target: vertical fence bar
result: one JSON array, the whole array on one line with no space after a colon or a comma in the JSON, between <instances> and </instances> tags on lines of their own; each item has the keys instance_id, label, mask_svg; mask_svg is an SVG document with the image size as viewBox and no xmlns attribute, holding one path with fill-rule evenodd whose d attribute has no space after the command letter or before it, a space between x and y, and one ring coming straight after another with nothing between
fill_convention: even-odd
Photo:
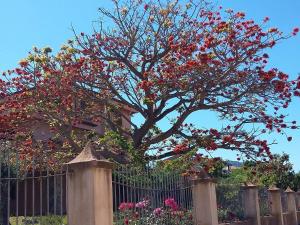
<instances>
[{"instance_id":1,"label":"vertical fence bar","mask_svg":"<svg viewBox=\"0 0 300 225\"><path fill-rule=\"evenodd\" d=\"M63 171L61 166L60 171L60 215L62 218L63 214Z\"/></svg>"},{"instance_id":2,"label":"vertical fence bar","mask_svg":"<svg viewBox=\"0 0 300 225\"><path fill-rule=\"evenodd\" d=\"M133 185L133 192L134 200L132 201L136 202L137 200L137 172L135 168L132 169L134 178Z\"/></svg>"},{"instance_id":3,"label":"vertical fence bar","mask_svg":"<svg viewBox=\"0 0 300 225\"><path fill-rule=\"evenodd\" d=\"M49 170L48 165L47 163L46 174L47 174L46 179L46 192L47 190L46 198L47 216L51 215L50 214L50 197L49 182Z\"/></svg>"},{"instance_id":4,"label":"vertical fence bar","mask_svg":"<svg viewBox=\"0 0 300 225\"><path fill-rule=\"evenodd\" d=\"M56 176L57 174L55 170L53 173L53 187L54 201L54 205L53 214L56 215L57 211L56 213L57 203L57 190L56 183L57 185L56 180Z\"/></svg>"},{"instance_id":5,"label":"vertical fence bar","mask_svg":"<svg viewBox=\"0 0 300 225\"><path fill-rule=\"evenodd\" d=\"M26 170L24 177L25 175L24 180L24 217L26 221L27 215L27 172Z\"/></svg>"},{"instance_id":6,"label":"vertical fence bar","mask_svg":"<svg viewBox=\"0 0 300 225\"><path fill-rule=\"evenodd\" d=\"M35 223L34 221L35 219L35 160L33 157L32 168L32 225L36 224Z\"/></svg>"},{"instance_id":7,"label":"vertical fence bar","mask_svg":"<svg viewBox=\"0 0 300 225\"><path fill-rule=\"evenodd\" d=\"M8 166L7 171L8 169L7 176L7 221L9 225L10 215L10 198L11 182L10 184L11 180L11 173L10 156L10 150L8 150L7 159L7 168Z\"/></svg>"},{"instance_id":8,"label":"vertical fence bar","mask_svg":"<svg viewBox=\"0 0 300 225\"><path fill-rule=\"evenodd\" d=\"M40 206L40 216L44 215L43 214L43 175L41 170L39 173L40 178L39 176L39 192L40 204L39 202Z\"/></svg>"},{"instance_id":9,"label":"vertical fence bar","mask_svg":"<svg viewBox=\"0 0 300 225\"><path fill-rule=\"evenodd\" d=\"M16 224L17 225L19 225L19 182L20 174L19 155L17 150L16 153L16 222L15 220Z\"/></svg>"},{"instance_id":10,"label":"vertical fence bar","mask_svg":"<svg viewBox=\"0 0 300 225\"><path fill-rule=\"evenodd\" d=\"M117 208L120 204L121 202L122 204L121 193L121 184L120 173L120 169L122 168L118 167L117 170L118 174L117 175L117 183L119 192L118 195L118 203ZM118 220L122 219L121 218L121 217L118 213Z\"/></svg>"}]
</instances>

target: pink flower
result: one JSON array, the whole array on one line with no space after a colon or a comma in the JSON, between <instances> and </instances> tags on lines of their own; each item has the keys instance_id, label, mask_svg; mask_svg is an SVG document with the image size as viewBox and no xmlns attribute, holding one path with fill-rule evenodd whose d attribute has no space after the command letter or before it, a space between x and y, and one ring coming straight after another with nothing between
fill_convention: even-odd
<instances>
[{"instance_id":1,"label":"pink flower","mask_svg":"<svg viewBox=\"0 0 300 225\"><path fill-rule=\"evenodd\" d=\"M155 210L154 208L153 214L156 216L160 216L162 212L162 208L156 208Z\"/></svg>"},{"instance_id":2,"label":"pink flower","mask_svg":"<svg viewBox=\"0 0 300 225\"><path fill-rule=\"evenodd\" d=\"M143 200L143 201L136 203L135 206L137 208L146 208L149 204L150 203L149 200Z\"/></svg>"},{"instance_id":3,"label":"pink flower","mask_svg":"<svg viewBox=\"0 0 300 225\"><path fill-rule=\"evenodd\" d=\"M173 199L175 198L169 198L165 200L165 205L169 207L174 211L176 211L178 208L178 206L175 200Z\"/></svg>"},{"instance_id":4,"label":"pink flower","mask_svg":"<svg viewBox=\"0 0 300 225\"><path fill-rule=\"evenodd\" d=\"M134 203L130 203L122 202L119 206L119 210L122 211L128 210L134 208Z\"/></svg>"}]
</instances>

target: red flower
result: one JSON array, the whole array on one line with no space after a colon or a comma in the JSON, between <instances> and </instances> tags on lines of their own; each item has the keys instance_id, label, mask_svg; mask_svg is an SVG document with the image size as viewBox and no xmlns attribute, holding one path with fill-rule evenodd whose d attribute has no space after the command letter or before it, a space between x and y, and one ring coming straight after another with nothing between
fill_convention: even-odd
<instances>
[{"instance_id":1,"label":"red flower","mask_svg":"<svg viewBox=\"0 0 300 225\"><path fill-rule=\"evenodd\" d=\"M184 151L188 149L188 147L186 143L182 143L184 144L179 144L175 146L173 150L175 153L179 153Z\"/></svg>"},{"instance_id":2,"label":"red flower","mask_svg":"<svg viewBox=\"0 0 300 225\"><path fill-rule=\"evenodd\" d=\"M269 17L265 17L263 21L266 22L270 20L270 18Z\"/></svg>"},{"instance_id":3,"label":"red flower","mask_svg":"<svg viewBox=\"0 0 300 225\"><path fill-rule=\"evenodd\" d=\"M299 32L299 28L294 28L292 34L295 35Z\"/></svg>"},{"instance_id":4,"label":"red flower","mask_svg":"<svg viewBox=\"0 0 300 225\"><path fill-rule=\"evenodd\" d=\"M285 82L281 81L275 81L274 83L275 87L275 91L278 92L283 92L285 87Z\"/></svg>"},{"instance_id":5,"label":"red flower","mask_svg":"<svg viewBox=\"0 0 300 225\"><path fill-rule=\"evenodd\" d=\"M150 5L146 4L144 6L144 10L148 10L149 6Z\"/></svg>"},{"instance_id":6,"label":"red flower","mask_svg":"<svg viewBox=\"0 0 300 225\"><path fill-rule=\"evenodd\" d=\"M174 37L172 34L168 39L169 44L170 43L173 43Z\"/></svg>"}]
</instances>

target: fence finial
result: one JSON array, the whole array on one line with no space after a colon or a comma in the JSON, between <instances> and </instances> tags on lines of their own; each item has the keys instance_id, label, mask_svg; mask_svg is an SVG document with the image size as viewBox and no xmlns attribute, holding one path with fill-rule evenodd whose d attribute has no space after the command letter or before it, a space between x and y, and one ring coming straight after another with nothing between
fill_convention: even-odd
<instances>
[{"instance_id":1,"label":"fence finial","mask_svg":"<svg viewBox=\"0 0 300 225\"><path fill-rule=\"evenodd\" d=\"M280 189L275 185L271 185L268 189L268 191L280 191Z\"/></svg>"},{"instance_id":2,"label":"fence finial","mask_svg":"<svg viewBox=\"0 0 300 225\"><path fill-rule=\"evenodd\" d=\"M286 191L285 189L285 193L294 193L294 192L290 187L287 187Z\"/></svg>"},{"instance_id":3,"label":"fence finial","mask_svg":"<svg viewBox=\"0 0 300 225\"><path fill-rule=\"evenodd\" d=\"M256 187L258 186L256 185L251 182L245 182L244 185L244 187L249 187L247 188Z\"/></svg>"}]
</instances>

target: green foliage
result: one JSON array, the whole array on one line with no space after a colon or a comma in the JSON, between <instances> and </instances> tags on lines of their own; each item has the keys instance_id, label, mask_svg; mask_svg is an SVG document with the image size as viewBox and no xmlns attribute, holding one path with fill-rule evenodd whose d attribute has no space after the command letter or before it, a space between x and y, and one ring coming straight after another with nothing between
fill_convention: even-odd
<instances>
[{"instance_id":1,"label":"green foliage","mask_svg":"<svg viewBox=\"0 0 300 225\"><path fill-rule=\"evenodd\" d=\"M226 221L240 220L244 219L244 215L241 196L241 188L239 184L222 184L217 186L216 190L218 209L218 213L219 221L225 222Z\"/></svg>"},{"instance_id":2,"label":"green foliage","mask_svg":"<svg viewBox=\"0 0 300 225\"><path fill-rule=\"evenodd\" d=\"M124 153L124 156L129 157L128 160L130 159L130 162L136 166L146 165L145 164L145 159L143 154L141 154L141 151L136 151L133 146L132 141L129 141L131 140L125 138L124 136L117 132L111 131L106 131L103 137L98 138L98 142L101 146L105 146L113 151L121 153ZM110 159L113 160L115 159Z\"/></svg>"},{"instance_id":3,"label":"green foliage","mask_svg":"<svg viewBox=\"0 0 300 225\"><path fill-rule=\"evenodd\" d=\"M274 185L282 189L289 187L295 190L300 189L300 173L296 174L293 169L293 165L289 162L289 155L285 153L281 155L274 155L272 160L266 162L262 162L246 161L243 167L239 168L233 169L231 173L224 177L220 177L220 182L228 184L234 184L250 182L259 185L267 187Z\"/></svg>"},{"instance_id":4,"label":"green foliage","mask_svg":"<svg viewBox=\"0 0 300 225\"><path fill-rule=\"evenodd\" d=\"M26 225L26 224L31 225L67 225L67 218L66 216L62 216L50 215L49 216L31 217L11 217L9 223L10 221L10 225L15 225L19 224Z\"/></svg>"},{"instance_id":5,"label":"green foliage","mask_svg":"<svg viewBox=\"0 0 300 225\"><path fill-rule=\"evenodd\" d=\"M122 149L126 150L130 150L132 147L131 143L127 140L123 136L116 132L112 131L106 131L103 137L99 138L99 142L104 144L105 143L109 142L113 145L116 146L116 145L120 147Z\"/></svg>"},{"instance_id":6,"label":"green foliage","mask_svg":"<svg viewBox=\"0 0 300 225\"><path fill-rule=\"evenodd\" d=\"M156 171L166 172L170 172L174 173L175 172L180 173L184 173L188 170L194 165L194 161L192 159L196 152L196 150L195 150L187 153L186 154L176 158L176 157L171 158L166 160L160 161L158 161L156 167L155 166Z\"/></svg>"},{"instance_id":7,"label":"green foliage","mask_svg":"<svg viewBox=\"0 0 300 225\"><path fill-rule=\"evenodd\" d=\"M243 168L237 168L233 170L232 171L229 175L226 175L220 179L219 178L219 183L224 184L240 184L245 183L249 181L250 181L250 176L249 171L248 171Z\"/></svg>"},{"instance_id":8,"label":"green foliage","mask_svg":"<svg viewBox=\"0 0 300 225\"><path fill-rule=\"evenodd\" d=\"M52 215L50 216L40 217L39 221L40 223L40 225L66 225L67 223L66 218L64 217Z\"/></svg>"}]
</instances>

